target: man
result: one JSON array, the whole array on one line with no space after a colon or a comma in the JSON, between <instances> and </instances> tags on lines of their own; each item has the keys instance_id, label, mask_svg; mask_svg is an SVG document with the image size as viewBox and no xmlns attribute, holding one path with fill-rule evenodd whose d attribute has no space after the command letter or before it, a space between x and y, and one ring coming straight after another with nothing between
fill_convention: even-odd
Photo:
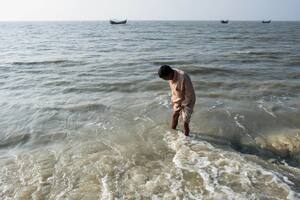
<instances>
[{"instance_id":1,"label":"man","mask_svg":"<svg viewBox=\"0 0 300 200\"><path fill-rule=\"evenodd\" d=\"M173 116L172 117L171 128L176 129L178 122L179 115L181 116L183 121L184 130L184 134L189 137L189 124L192 112L196 101L195 92L190 78L188 74L183 71L177 69L173 69L167 65L162 65L158 71L159 77L165 80L168 80L172 93Z\"/></svg>"}]
</instances>

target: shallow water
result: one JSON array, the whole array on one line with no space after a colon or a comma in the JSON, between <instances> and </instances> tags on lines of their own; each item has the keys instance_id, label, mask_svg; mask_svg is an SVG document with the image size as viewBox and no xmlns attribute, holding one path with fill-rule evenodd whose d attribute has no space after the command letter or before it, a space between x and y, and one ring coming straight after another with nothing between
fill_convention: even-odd
<instances>
[{"instance_id":1,"label":"shallow water","mask_svg":"<svg viewBox=\"0 0 300 200\"><path fill-rule=\"evenodd\" d=\"M0 199L300 199L300 193L300 54L300 22L273 22L267 25L256 22L235 22L225 25L218 22L130 22L126 25L112 26L106 22L21 22L7 23L1 22L0 27L0 164ZM169 85L157 77L157 70L163 63L185 70L190 74L196 90L197 100L191 123L191 138L185 138L181 132L181 127L176 131L168 130L171 111Z\"/></svg>"}]
</instances>

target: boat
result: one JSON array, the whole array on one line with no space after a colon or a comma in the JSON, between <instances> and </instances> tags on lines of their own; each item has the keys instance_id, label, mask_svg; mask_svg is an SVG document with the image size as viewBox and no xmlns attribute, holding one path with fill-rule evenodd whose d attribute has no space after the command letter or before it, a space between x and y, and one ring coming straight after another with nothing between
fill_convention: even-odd
<instances>
[{"instance_id":1,"label":"boat","mask_svg":"<svg viewBox=\"0 0 300 200\"><path fill-rule=\"evenodd\" d=\"M229 20L221 20L221 23L224 24L228 24L229 22Z\"/></svg>"},{"instance_id":2,"label":"boat","mask_svg":"<svg viewBox=\"0 0 300 200\"><path fill-rule=\"evenodd\" d=\"M120 21L116 20L110 20L110 24L126 24L127 23L127 19L125 20Z\"/></svg>"},{"instance_id":3,"label":"boat","mask_svg":"<svg viewBox=\"0 0 300 200\"><path fill-rule=\"evenodd\" d=\"M271 23L271 20L263 20L262 23Z\"/></svg>"}]
</instances>

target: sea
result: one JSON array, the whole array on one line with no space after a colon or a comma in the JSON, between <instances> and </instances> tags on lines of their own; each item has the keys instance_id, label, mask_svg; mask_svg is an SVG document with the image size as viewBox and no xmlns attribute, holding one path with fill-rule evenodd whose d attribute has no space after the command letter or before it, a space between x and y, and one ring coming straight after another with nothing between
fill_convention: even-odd
<instances>
[{"instance_id":1,"label":"sea","mask_svg":"<svg viewBox=\"0 0 300 200\"><path fill-rule=\"evenodd\" d=\"M5 200L91 200L95 199L112 200L134 199L199 200L273 200L300 199L300 22L275 22L263 24L259 21L230 21L227 25L216 21L130 21L125 25L110 25L108 21L32 22L0 22L0 199ZM184 137L181 120L176 130L170 130L172 107L170 102L171 92L168 83L158 77L157 72L160 66L165 64L185 71L191 76L197 99L190 125L191 132L190 137Z\"/></svg>"}]
</instances>

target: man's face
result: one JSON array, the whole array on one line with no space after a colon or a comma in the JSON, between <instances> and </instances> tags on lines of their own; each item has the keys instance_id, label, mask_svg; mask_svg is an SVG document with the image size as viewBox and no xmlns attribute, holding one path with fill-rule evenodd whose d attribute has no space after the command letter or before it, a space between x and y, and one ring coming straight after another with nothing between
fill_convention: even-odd
<instances>
[{"instance_id":1,"label":"man's face","mask_svg":"<svg viewBox=\"0 0 300 200\"><path fill-rule=\"evenodd\" d=\"M175 73L173 73L169 74L169 75L165 77L161 77L162 79L167 80L172 80L173 78L173 74Z\"/></svg>"},{"instance_id":2,"label":"man's face","mask_svg":"<svg viewBox=\"0 0 300 200\"><path fill-rule=\"evenodd\" d=\"M168 77L170 76L165 76L167 77L162 77L162 79L166 80L164 81L172 80Z\"/></svg>"}]
</instances>

